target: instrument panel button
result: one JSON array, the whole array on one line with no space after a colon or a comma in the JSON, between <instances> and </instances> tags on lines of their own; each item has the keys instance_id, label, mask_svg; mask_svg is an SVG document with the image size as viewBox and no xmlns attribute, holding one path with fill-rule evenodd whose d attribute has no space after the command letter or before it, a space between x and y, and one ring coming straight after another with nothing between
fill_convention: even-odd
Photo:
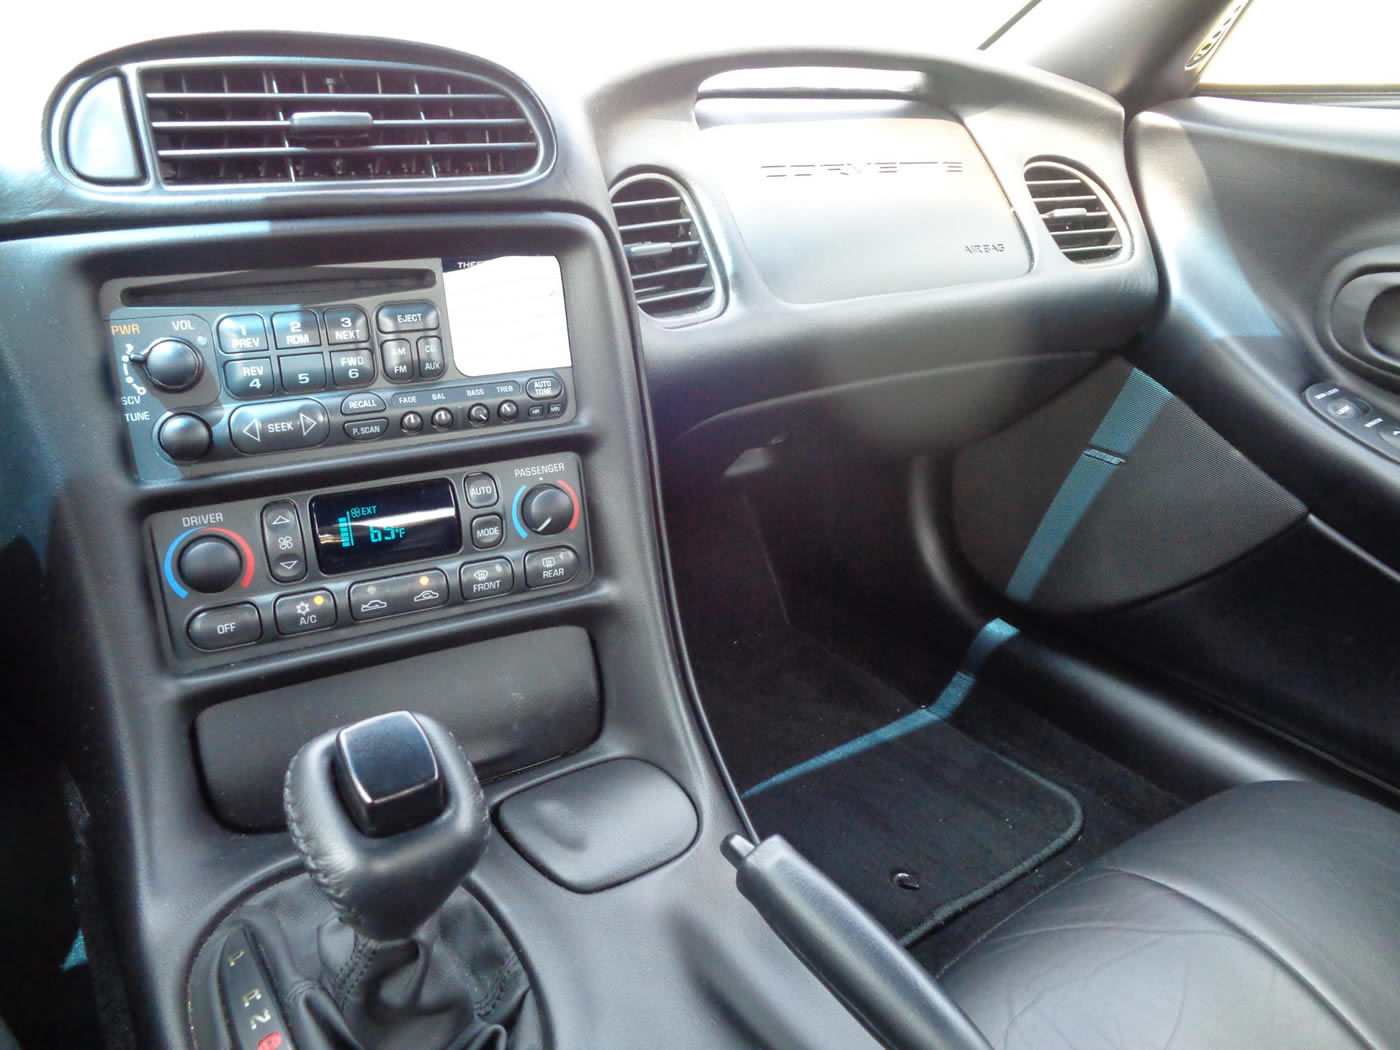
<instances>
[{"instance_id":1,"label":"instrument panel button","mask_svg":"<svg viewBox=\"0 0 1400 1050\"><path fill-rule=\"evenodd\" d=\"M269 347L265 325L262 316L258 314L226 316L218 322L217 331L220 346L227 353L242 353L258 351L267 351Z\"/></svg>"},{"instance_id":2,"label":"instrument panel button","mask_svg":"<svg viewBox=\"0 0 1400 1050\"><path fill-rule=\"evenodd\" d=\"M324 309L324 320L328 343L334 345L369 342L369 328L366 316L362 310L353 306L335 306Z\"/></svg>"},{"instance_id":3,"label":"instrument panel button","mask_svg":"<svg viewBox=\"0 0 1400 1050\"><path fill-rule=\"evenodd\" d=\"M505 558L497 558L487 561L468 563L462 566L460 573L460 580L463 596L468 602L508 594L514 589L514 572L510 561Z\"/></svg>"},{"instance_id":4,"label":"instrument panel button","mask_svg":"<svg viewBox=\"0 0 1400 1050\"><path fill-rule=\"evenodd\" d=\"M351 616L358 621L370 620L398 614L437 608L447 604L449 597L446 574L436 568L419 572L352 584L349 593Z\"/></svg>"},{"instance_id":5,"label":"instrument panel button","mask_svg":"<svg viewBox=\"0 0 1400 1050\"><path fill-rule=\"evenodd\" d=\"M270 358L254 358L227 362L224 367L226 388L233 397L244 400L269 397L276 394L276 383Z\"/></svg>"},{"instance_id":6,"label":"instrument panel button","mask_svg":"<svg viewBox=\"0 0 1400 1050\"><path fill-rule=\"evenodd\" d=\"M239 451L249 454L269 453L318 446L329 436L329 417L324 407L313 399L298 400L246 406L236 409L229 417L230 439Z\"/></svg>"},{"instance_id":7,"label":"instrument panel button","mask_svg":"<svg viewBox=\"0 0 1400 1050\"><path fill-rule=\"evenodd\" d=\"M321 345L319 323L315 313L307 310L277 313L272 316L273 335L276 346L281 349L291 349L317 346Z\"/></svg>"},{"instance_id":8,"label":"instrument panel button","mask_svg":"<svg viewBox=\"0 0 1400 1050\"><path fill-rule=\"evenodd\" d=\"M379 332L388 334L435 329L439 327L439 318L437 308L426 300L388 304L379 308L376 315L376 321Z\"/></svg>"},{"instance_id":9,"label":"instrument panel button","mask_svg":"<svg viewBox=\"0 0 1400 1050\"><path fill-rule=\"evenodd\" d=\"M504 536L503 518L498 513L475 517L471 523L471 535L473 546L479 550L487 550L495 548L503 542Z\"/></svg>"},{"instance_id":10,"label":"instrument panel button","mask_svg":"<svg viewBox=\"0 0 1400 1050\"><path fill-rule=\"evenodd\" d=\"M270 574L275 581L281 583L294 583L304 578L307 571L305 547L296 504L288 500L279 500L265 505L261 512L261 528Z\"/></svg>"},{"instance_id":11,"label":"instrument panel button","mask_svg":"<svg viewBox=\"0 0 1400 1050\"><path fill-rule=\"evenodd\" d=\"M294 635L327 629L336 623L337 615L334 597L328 590L318 590L295 595L280 597L275 601L274 614L278 632L283 635Z\"/></svg>"},{"instance_id":12,"label":"instrument panel button","mask_svg":"<svg viewBox=\"0 0 1400 1050\"><path fill-rule=\"evenodd\" d=\"M262 629L260 616L256 607L250 603L239 603L200 611L190 621L187 628L187 635L192 644L201 650L215 651L253 643L262 637Z\"/></svg>"},{"instance_id":13,"label":"instrument panel button","mask_svg":"<svg viewBox=\"0 0 1400 1050\"><path fill-rule=\"evenodd\" d=\"M540 551L533 551L526 554L524 563L527 587L534 588L560 585L571 581L577 576L580 568L580 561L576 552L566 546Z\"/></svg>"},{"instance_id":14,"label":"instrument panel button","mask_svg":"<svg viewBox=\"0 0 1400 1050\"><path fill-rule=\"evenodd\" d=\"M312 393L324 390L327 384L327 377L324 357L318 353L308 354L286 355L278 357L282 384L289 393Z\"/></svg>"},{"instance_id":15,"label":"instrument panel button","mask_svg":"<svg viewBox=\"0 0 1400 1050\"><path fill-rule=\"evenodd\" d=\"M468 474L464 480L464 487L468 504L472 508L480 509L492 506L499 500L499 491L495 479L489 474L483 472Z\"/></svg>"}]
</instances>

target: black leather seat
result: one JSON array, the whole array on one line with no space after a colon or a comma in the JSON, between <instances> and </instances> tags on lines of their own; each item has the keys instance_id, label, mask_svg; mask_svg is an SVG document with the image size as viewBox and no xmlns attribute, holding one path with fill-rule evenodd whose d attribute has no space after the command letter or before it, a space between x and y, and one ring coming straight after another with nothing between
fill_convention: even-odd
<instances>
[{"instance_id":1,"label":"black leather seat","mask_svg":"<svg viewBox=\"0 0 1400 1050\"><path fill-rule=\"evenodd\" d=\"M1344 792L1301 783L1266 783L1235 789L1193 807L1104 856L1000 925L942 974L945 987L999 1050L1330 1050L1334 1048L1400 1046L1400 815Z\"/></svg>"}]
</instances>

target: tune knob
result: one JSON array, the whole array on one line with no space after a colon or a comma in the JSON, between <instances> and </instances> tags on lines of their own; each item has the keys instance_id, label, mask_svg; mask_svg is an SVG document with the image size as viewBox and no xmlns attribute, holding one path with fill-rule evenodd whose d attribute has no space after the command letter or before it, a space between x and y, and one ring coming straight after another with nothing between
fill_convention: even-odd
<instances>
[{"instance_id":1,"label":"tune knob","mask_svg":"<svg viewBox=\"0 0 1400 1050\"><path fill-rule=\"evenodd\" d=\"M146 349L129 355L130 360L141 365L152 384L163 390L174 392L181 392L191 389L199 380L203 372L203 357L190 343L176 339L161 339Z\"/></svg>"},{"instance_id":2,"label":"tune knob","mask_svg":"<svg viewBox=\"0 0 1400 1050\"><path fill-rule=\"evenodd\" d=\"M179 575L190 587L204 593L218 593L233 585L243 573L244 567L243 558L237 547L220 537L204 535L197 538L186 545L178 559Z\"/></svg>"},{"instance_id":3,"label":"tune knob","mask_svg":"<svg viewBox=\"0 0 1400 1050\"><path fill-rule=\"evenodd\" d=\"M564 531L572 523L575 512L574 500L558 486L551 484L540 484L530 489L524 496L521 507L521 515L526 527L536 534L551 535Z\"/></svg>"}]
</instances>

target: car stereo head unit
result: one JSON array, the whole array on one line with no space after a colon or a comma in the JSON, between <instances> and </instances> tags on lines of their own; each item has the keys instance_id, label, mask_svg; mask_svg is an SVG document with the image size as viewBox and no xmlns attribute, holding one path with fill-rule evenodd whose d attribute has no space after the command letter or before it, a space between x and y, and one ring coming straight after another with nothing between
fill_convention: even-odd
<instances>
[{"instance_id":1,"label":"car stereo head unit","mask_svg":"<svg viewBox=\"0 0 1400 1050\"><path fill-rule=\"evenodd\" d=\"M510 255L490 257L459 257L108 282L101 294L106 330L137 475L148 480L224 472L268 459L382 442L429 442L497 428L548 427L574 418L576 402L563 282L559 260L554 255Z\"/></svg>"}]
</instances>

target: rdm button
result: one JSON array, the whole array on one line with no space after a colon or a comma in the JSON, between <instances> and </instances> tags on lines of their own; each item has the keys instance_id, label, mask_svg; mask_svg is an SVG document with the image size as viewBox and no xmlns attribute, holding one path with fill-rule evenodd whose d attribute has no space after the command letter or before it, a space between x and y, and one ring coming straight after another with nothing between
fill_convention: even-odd
<instances>
[{"instance_id":1,"label":"rdm button","mask_svg":"<svg viewBox=\"0 0 1400 1050\"><path fill-rule=\"evenodd\" d=\"M318 446L325 441L329 433L328 416L323 406L313 400L299 400L241 407L230 414L229 425L232 443L241 452L252 454L266 453Z\"/></svg>"}]
</instances>

